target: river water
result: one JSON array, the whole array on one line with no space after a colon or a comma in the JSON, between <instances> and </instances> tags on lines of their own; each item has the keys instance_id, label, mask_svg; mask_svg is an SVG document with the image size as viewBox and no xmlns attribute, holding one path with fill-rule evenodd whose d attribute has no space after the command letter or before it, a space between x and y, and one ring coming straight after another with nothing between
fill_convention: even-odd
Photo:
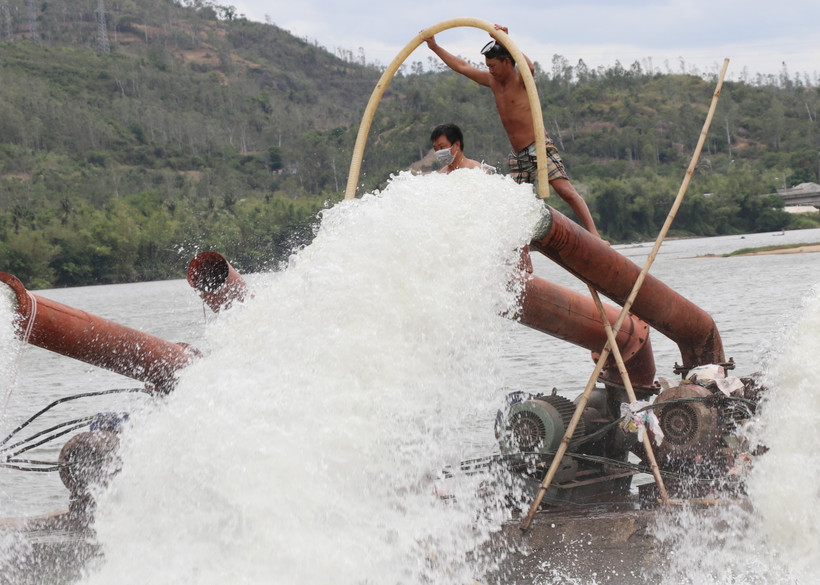
<instances>
[{"instance_id":1,"label":"river water","mask_svg":"<svg viewBox=\"0 0 820 585\"><path fill-rule=\"evenodd\" d=\"M493 564L465 560L511 514L505 507L487 509L468 477L454 487L457 503L446 505L431 495L432 478L445 466L495 450L492 422L508 391L558 391L572 399L584 388L593 366L589 353L498 316L514 304L515 292L507 286L509 271L541 212L528 187L478 173L457 172L450 175L398 176L383 191L325 211L316 240L276 273L246 275L255 298L220 315L211 314L184 280L42 291L37 294L167 339L195 344L206 356L182 372L176 392L157 404L140 395L66 403L49 420L58 421L103 410L132 413L123 451L124 468L100 499L96 528L106 559L85 577L85 583L212 583L469 584ZM754 432L770 449L756 464L749 483L751 506L703 520L681 514L657 535L676 545L663 582L731 584L815 583L820 572L820 396L814 383L820 338L820 255L808 253L726 258L713 256L748 247L820 241L820 230L666 241L650 272L714 316L737 375L765 372L771 398ZM0 371L3 375L2 435L52 400L86 391L138 386L133 381L17 342L10 327L11 308L0 304ZM0 469L0 518L31 515L64 508L67 494L56 475ZM674 344L653 331L658 377L674 378L672 366L681 359ZM535 273L583 292L586 287L546 259L534 254ZM642 266L653 243L637 243L617 248ZM0 534L0 561L17 549ZM570 574L551 577L550 583L581 583ZM38 453L42 459L57 458L58 446Z\"/></svg>"}]
</instances>

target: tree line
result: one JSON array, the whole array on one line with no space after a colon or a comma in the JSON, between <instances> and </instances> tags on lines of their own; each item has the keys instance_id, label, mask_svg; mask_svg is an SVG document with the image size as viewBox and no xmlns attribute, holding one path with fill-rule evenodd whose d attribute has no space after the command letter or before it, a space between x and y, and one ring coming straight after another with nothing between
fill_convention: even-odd
<instances>
[{"instance_id":1,"label":"tree line","mask_svg":"<svg viewBox=\"0 0 820 585\"><path fill-rule=\"evenodd\" d=\"M109 51L100 51L97 1L53 0L38 6L36 43L31 37L23 1L6 0L13 18L0 46L0 270L16 274L31 288L178 278L195 252L208 248L222 252L241 271L277 268L295 248L310 242L319 211L341 199L360 118L382 69L350 55L334 55L271 24L251 23L227 7L206 1L128 0L106 3ZM593 69L555 57L548 72L537 66L535 77L546 125L567 164L572 181L584 195L603 236L615 242L654 238L678 189L703 124L715 84L713 75L661 74L635 65ZM807 80L786 75L726 83L701 160L673 228L674 235L702 236L820 226L817 215L794 217L784 212L776 188L808 181L820 182L820 137L817 130L818 89ZM361 174L362 192L381 187L393 172L412 167L432 170L421 162L428 153L430 128L450 120L464 129L466 153L504 170L509 146L489 91L447 70L426 68L419 61L405 65L388 87L371 128ZM556 196L549 203L568 213Z\"/></svg>"}]
</instances>

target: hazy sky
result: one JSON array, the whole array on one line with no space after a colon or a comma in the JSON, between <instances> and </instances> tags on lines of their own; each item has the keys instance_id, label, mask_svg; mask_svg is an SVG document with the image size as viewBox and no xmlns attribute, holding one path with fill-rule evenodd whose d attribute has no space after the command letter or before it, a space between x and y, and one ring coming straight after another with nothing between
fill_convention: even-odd
<instances>
[{"instance_id":1,"label":"hazy sky","mask_svg":"<svg viewBox=\"0 0 820 585\"><path fill-rule=\"evenodd\" d=\"M402 0L288 0L226 0L250 20L273 23L299 37L315 42L336 54L338 49L352 51L357 58L363 50L366 61L387 65L421 29L455 17L473 17L508 26L510 36L520 49L549 72L554 54L562 55L574 66L581 58L590 68L613 65L617 59L627 69L634 61L662 72L680 72L682 61L687 72L718 73L725 57L730 59L727 79L752 78L758 73L779 75L785 62L791 78L797 73L814 80L820 72L820 0L676 0L664 2L644 0L583 0L555 3L542 0L446 2ZM438 36L440 45L475 62L482 62L479 51L488 38L486 32L472 27L447 30ZM406 60L426 62L431 53L423 44Z\"/></svg>"}]
</instances>

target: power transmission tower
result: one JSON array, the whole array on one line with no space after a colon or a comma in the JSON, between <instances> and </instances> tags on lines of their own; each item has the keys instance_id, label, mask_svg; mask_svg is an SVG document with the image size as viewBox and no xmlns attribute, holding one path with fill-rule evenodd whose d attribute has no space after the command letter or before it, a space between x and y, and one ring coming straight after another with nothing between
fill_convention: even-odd
<instances>
[{"instance_id":1,"label":"power transmission tower","mask_svg":"<svg viewBox=\"0 0 820 585\"><path fill-rule=\"evenodd\" d=\"M28 13L29 31L31 40L35 43L39 43L39 39L37 29L35 0L26 0L26 2Z\"/></svg>"},{"instance_id":2,"label":"power transmission tower","mask_svg":"<svg viewBox=\"0 0 820 585\"><path fill-rule=\"evenodd\" d=\"M110 48L107 34L107 30L105 18L105 9L103 0L98 0L97 15L98 26L97 41L97 50L102 53L110 53Z\"/></svg>"},{"instance_id":3,"label":"power transmission tower","mask_svg":"<svg viewBox=\"0 0 820 585\"><path fill-rule=\"evenodd\" d=\"M8 42L13 42L13 31L12 26L11 13L7 2L3 2L1 7L4 21L4 40Z\"/></svg>"}]
</instances>

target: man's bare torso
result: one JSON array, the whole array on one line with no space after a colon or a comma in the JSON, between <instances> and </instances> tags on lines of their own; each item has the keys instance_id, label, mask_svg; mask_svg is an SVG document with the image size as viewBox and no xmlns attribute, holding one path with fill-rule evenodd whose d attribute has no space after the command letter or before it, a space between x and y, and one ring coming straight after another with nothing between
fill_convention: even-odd
<instances>
[{"instance_id":1,"label":"man's bare torso","mask_svg":"<svg viewBox=\"0 0 820 585\"><path fill-rule=\"evenodd\" d=\"M493 92L500 117L514 151L518 151L528 146L534 142L534 136L532 118L527 92L520 74L516 71L515 75L510 77L505 84L494 79L490 82L489 86Z\"/></svg>"}]
</instances>

